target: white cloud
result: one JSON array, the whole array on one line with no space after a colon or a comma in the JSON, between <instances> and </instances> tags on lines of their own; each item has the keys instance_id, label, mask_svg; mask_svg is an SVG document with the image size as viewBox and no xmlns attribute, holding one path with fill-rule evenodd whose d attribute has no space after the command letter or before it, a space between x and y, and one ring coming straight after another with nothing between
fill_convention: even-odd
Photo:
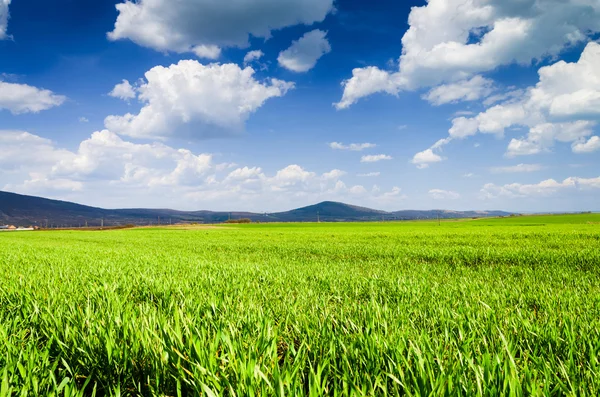
<instances>
[{"instance_id":1,"label":"white cloud","mask_svg":"<svg viewBox=\"0 0 600 397\"><path fill-rule=\"evenodd\" d=\"M47 166L55 163L61 159L70 155L69 151L56 148L52 141L29 133L24 131L4 130L0 130L0 168L5 170L18 168L22 168L29 171L40 165Z\"/></svg>"},{"instance_id":2,"label":"white cloud","mask_svg":"<svg viewBox=\"0 0 600 397\"><path fill-rule=\"evenodd\" d=\"M231 163L215 163L212 154L196 154L186 149L177 149L161 143L142 144L130 142L107 130L92 133L75 151L60 149L52 141L21 131L0 131L0 173L4 186L0 186L4 190L72 200L105 207L163 207L166 199L171 207L186 209L243 209L259 211L285 209L325 200L348 201L349 196L359 199L365 204L390 207L405 197L397 186L385 193L378 190L369 191L360 185L347 186L341 179L347 174L337 168L319 175L294 163L269 174L259 167L243 166L230 171Z\"/></svg>"},{"instance_id":3,"label":"white cloud","mask_svg":"<svg viewBox=\"0 0 600 397\"><path fill-rule=\"evenodd\" d=\"M94 133L80 144L78 150L70 155L66 155L53 165L51 174L55 176L83 180L95 179L125 182L131 184L154 186L159 185L178 185L193 184L197 182L197 177L212 169L212 156L207 154L196 155L185 149L175 149L160 143L146 144L138 144L126 141L108 130L102 130Z\"/></svg>"},{"instance_id":4,"label":"white cloud","mask_svg":"<svg viewBox=\"0 0 600 397\"><path fill-rule=\"evenodd\" d=\"M443 160L442 157L434 153L432 149L428 149L418 153L414 155L413 160L412 158L411 163L416 165L418 169L423 169L428 168L430 164L440 162Z\"/></svg>"},{"instance_id":5,"label":"white cloud","mask_svg":"<svg viewBox=\"0 0 600 397\"><path fill-rule=\"evenodd\" d=\"M401 82L398 75L392 75L388 72L373 66L363 68L355 68L352 72L352 78L341 82L344 89L343 97L340 102L333 104L339 110L348 108L355 103L361 98L379 92L385 92L392 95L397 95L400 89Z\"/></svg>"},{"instance_id":6,"label":"white cloud","mask_svg":"<svg viewBox=\"0 0 600 397\"><path fill-rule=\"evenodd\" d=\"M245 167L236 169L228 174L224 181L226 183L233 181L244 181L246 182L265 178L265 175L260 167Z\"/></svg>"},{"instance_id":7,"label":"white cloud","mask_svg":"<svg viewBox=\"0 0 600 397\"><path fill-rule=\"evenodd\" d=\"M585 48L578 62L572 63L561 61L549 66L544 67L539 70L540 81L531 91L529 101L531 105L543 110L548 113L550 117L562 119L591 119L598 120L600 116L600 44L591 41Z\"/></svg>"},{"instance_id":8,"label":"white cloud","mask_svg":"<svg viewBox=\"0 0 600 397\"><path fill-rule=\"evenodd\" d=\"M592 136L588 141L584 142L576 143L573 147L573 152L578 153L589 153L600 150L600 137L596 136Z\"/></svg>"},{"instance_id":9,"label":"white cloud","mask_svg":"<svg viewBox=\"0 0 600 397\"><path fill-rule=\"evenodd\" d=\"M462 110L464 111L458 111L454 113L454 117L471 116L475 114L475 112L466 110Z\"/></svg>"},{"instance_id":10,"label":"white cloud","mask_svg":"<svg viewBox=\"0 0 600 397\"><path fill-rule=\"evenodd\" d=\"M121 83L117 84L113 89L108 95L112 97L118 98L123 100L127 100L132 99L136 97L136 93L135 89L129 82L129 81L124 79Z\"/></svg>"},{"instance_id":11,"label":"white cloud","mask_svg":"<svg viewBox=\"0 0 600 397\"><path fill-rule=\"evenodd\" d=\"M476 175L473 173L466 173L462 175L464 178L472 178Z\"/></svg>"},{"instance_id":12,"label":"white cloud","mask_svg":"<svg viewBox=\"0 0 600 397\"><path fill-rule=\"evenodd\" d=\"M333 0L299 0L281 1L261 0L226 2L207 0L143 0L134 2L127 0L116 6L119 13L113 31L107 34L110 40L128 39L142 46L165 52L170 51L181 53L194 52L200 56L214 58L218 56L218 47L246 47L250 36L268 39L272 31L299 24L309 25L323 20L333 9Z\"/></svg>"},{"instance_id":13,"label":"white cloud","mask_svg":"<svg viewBox=\"0 0 600 397\"><path fill-rule=\"evenodd\" d=\"M488 97L482 102L484 106L488 107L497 103L500 102L508 103L513 102L517 102L527 94L526 90L520 89L514 89L514 87L510 87L509 91L502 92ZM475 114L471 112L471 115Z\"/></svg>"},{"instance_id":14,"label":"white cloud","mask_svg":"<svg viewBox=\"0 0 600 397\"><path fill-rule=\"evenodd\" d=\"M78 120L81 123L87 123L89 122L89 118L88 120L87 118L82 116L83 117L79 117Z\"/></svg>"},{"instance_id":15,"label":"white cloud","mask_svg":"<svg viewBox=\"0 0 600 397\"><path fill-rule=\"evenodd\" d=\"M274 177L270 179L271 187L275 190L280 190L287 187L307 182L315 177L315 173L304 170L301 166L293 164L295 165L290 165L278 171Z\"/></svg>"},{"instance_id":16,"label":"white cloud","mask_svg":"<svg viewBox=\"0 0 600 397\"><path fill-rule=\"evenodd\" d=\"M0 0L0 40L6 39L6 38L10 36L7 36L7 32L9 13L9 6L11 2L11 0Z\"/></svg>"},{"instance_id":17,"label":"white cloud","mask_svg":"<svg viewBox=\"0 0 600 397\"><path fill-rule=\"evenodd\" d=\"M200 58L204 58L208 59L215 60L219 58L221 54L221 48L217 46L213 45L199 45L192 48L191 51L195 54Z\"/></svg>"},{"instance_id":18,"label":"white cloud","mask_svg":"<svg viewBox=\"0 0 600 397\"><path fill-rule=\"evenodd\" d=\"M393 158L394 157L387 155L383 154L379 154L377 155L366 155L361 157L361 162L363 163L367 163L378 162L384 160L392 160Z\"/></svg>"},{"instance_id":19,"label":"white cloud","mask_svg":"<svg viewBox=\"0 0 600 397\"><path fill-rule=\"evenodd\" d=\"M22 185L18 186L18 190L30 193L53 191L70 191L74 192L83 190L83 182L60 178L50 178L46 175L38 173L29 173L29 179L25 180Z\"/></svg>"},{"instance_id":20,"label":"white cloud","mask_svg":"<svg viewBox=\"0 0 600 397\"><path fill-rule=\"evenodd\" d=\"M338 169L335 169L331 171L326 173L324 173L321 177L322 179L327 180L334 180L338 179L347 174L346 172Z\"/></svg>"},{"instance_id":21,"label":"white cloud","mask_svg":"<svg viewBox=\"0 0 600 397\"><path fill-rule=\"evenodd\" d=\"M520 155L531 155L549 151L556 142L571 143L573 153L583 153L585 148L594 149L594 140L586 147L586 139L591 136L600 118L600 107L596 107L594 98L600 98L600 44L591 41L586 46L578 62L568 63L561 61L539 69L540 80L536 85L525 90L511 90L497 100L505 100L472 117L458 117L453 120L448 137L433 145L430 149L437 149L455 139L463 139L478 133L493 134L502 138L507 128L524 127L529 128L527 136L511 139L506 154L509 158Z\"/></svg>"},{"instance_id":22,"label":"white cloud","mask_svg":"<svg viewBox=\"0 0 600 397\"><path fill-rule=\"evenodd\" d=\"M381 173L379 172L372 172L368 173L362 173L356 175L359 177L377 177L381 175Z\"/></svg>"},{"instance_id":23,"label":"white cloud","mask_svg":"<svg viewBox=\"0 0 600 397\"><path fill-rule=\"evenodd\" d=\"M260 58L264 56L264 53L260 50L252 50L254 51L249 51L244 57L243 61L245 65L253 62L260 59Z\"/></svg>"},{"instance_id":24,"label":"white cloud","mask_svg":"<svg viewBox=\"0 0 600 397\"><path fill-rule=\"evenodd\" d=\"M510 166L495 167L491 168L491 173L523 173L536 172L544 169L545 167L539 164L527 164L521 163L521 164Z\"/></svg>"},{"instance_id":25,"label":"white cloud","mask_svg":"<svg viewBox=\"0 0 600 397\"><path fill-rule=\"evenodd\" d=\"M347 145L337 142L332 142L328 144L332 149L339 150L361 151L367 149L371 148L375 148L377 146L376 144L368 143L354 143Z\"/></svg>"},{"instance_id":26,"label":"white cloud","mask_svg":"<svg viewBox=\"0 0 600 397\"><path fill-rule=\"evenodd\" d=\"M522 184L516 183L499 186L491 183L484 185L480 192L480 197L484 199L492 199L500 197L514 198L541 197L549 196L557 193L561 191L595 189L600 189L600 177L596 178L587 178L571 177L559 182L553 179L548 179L536 184Z\"/></svg>"},{"instance_id":27,"label":"white cloud","mask_svg":"<svg viewBox=\"0 0 600 397\"><path fill-rule=\"evenodd\" d=\"M16 115L26 113L37 113L62 104L66 101L66 97L61 95L55 95L52 91L38 88L24 84L9 83L0 81L0 110L5 109Z\"/></svg>"},{"instance_id":28,"label":"white cloud","mask_svg":"<svg viewBox=\"0 0 600 397\"><path fill-rule=\"evenodd\" d=\"M137 115L128 113L122 116L108 116L105 120L106 128L117 133L138 138L149 138L160 139L179 134L198 138L241 131L248 116L262 106L267 99L281 96L294 87L293 83L272 79L267 82L259 82L253 77L254 71L251 67L241 68L234 64L215 64L205 65L193 60L184 60L169 67L156 66L145 74L146 81L137 88L139 100L145 104Z\"/></svg>"},{"instance_id":29,"label":"white cloud","mask_svg":"<svg viewBox=\"0 0 600 397\"><path fill-rule=\"evenodd\" d=\"M595 123L587 121L577 121L569 123L546 123L537 125L531 128L526 137L518 139L511 139L506 153L507 157L513 157L523 155L531 155L550 150L556 141L561 142L572 142L573 151L576 152L575 147L580 143L584 142L586 137L592 134Z\"/></svg>"},{"instance_id":30,"label":"white cloud","mask_svg":"<svg viewBox=\"0 0 600 397\"><path fill-rule=\"evenodd\" d=\"M331 51L331 47L326 37L327 32L316 29L306 33L299 39L293 42L289 48L281 52L278 57L278 61L280 65L289 70L296 72L306 72L314 67L320 58Z\"/></svg>"},{"instance_id":31,"label":"white cloud","mask_svg":"<svg viewBox=\"0 0 600 397\"><path fill-rule=\"evenodd\" d=\"M429 91L423 98L432 104L438 106L443 104L454 103L462 101L474 101L489 96L493 91L493 81L478 75L469 79L460 81L453 83L441 85Z\"/></svg>"},{"instance_id":32,"label":"white cloud","mask_svg":"<svg viewBox=\"0 0 600 397\"><path fill-rule=\"evenodd\" d=\"M454 200L460 198L460 194L456 192L439 189L432 189L428 191L430 196L431 197L436 200Z\"/></svg>"},{"instance_id":33,"label":"white cloud","mask_svg":"<svg viewBox=\"0 0 600 397\"><path fill-rule=\"evenodd\" d=\"M558 55L562 49L585 41L594 33L600 31L600 4L594 1L576 0L530 0L524 1L488 0L429 0L425 6L412 8L408 21L410 27L402 39L402 54L399 61L399 70L394 73L382 72L379 80L365 80L361 70L372 68L354 69L352 78L348 81L340 107L347 107L360 98L378 92L396 93L400 90L409 90L462 80L479 73L495 70L499 66L517 63L527 65L534 61ZM361 86L361 90L352 89L357 85Z\"/></svg>"}]
</instances>

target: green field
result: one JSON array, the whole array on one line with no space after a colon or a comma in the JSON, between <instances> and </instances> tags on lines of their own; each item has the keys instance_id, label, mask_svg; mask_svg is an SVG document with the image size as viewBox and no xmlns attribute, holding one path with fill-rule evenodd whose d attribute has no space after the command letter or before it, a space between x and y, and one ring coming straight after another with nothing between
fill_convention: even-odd
<instances>
[{"instance_id":1,"label":"green field","mask_svg":"<svg viewBox=\"0 0 600 397\"><path fill-rule=\"evenodd\" d=\"M292 224L227 226L219 229L139 229L94 232L74 231L5 233L0 236L0 396L93 395L239 396L296 395L370 395L455 396L600 395L600 214L461 221L352 224Z\"/></svg>"}]
</instances>

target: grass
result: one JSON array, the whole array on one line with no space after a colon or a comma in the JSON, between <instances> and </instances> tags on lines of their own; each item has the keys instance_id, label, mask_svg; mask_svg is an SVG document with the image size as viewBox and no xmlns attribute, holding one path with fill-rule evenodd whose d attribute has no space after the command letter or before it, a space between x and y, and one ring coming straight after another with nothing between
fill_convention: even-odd
<instances>
[{"instance_id":1,"label":"grass","mask_svg":"<svg viewBox=\"0 0 600 397\"><path fill-rule=\"evenodd\" d=\"M215 229L139 229L99 232L74 231L6 233L0 236L0 396L164 395L169 396L363 395L458 396L600 395L600 227L597 214L448 222L409 222L403 223L238 225Z\"/></svg>"}]
</instances>

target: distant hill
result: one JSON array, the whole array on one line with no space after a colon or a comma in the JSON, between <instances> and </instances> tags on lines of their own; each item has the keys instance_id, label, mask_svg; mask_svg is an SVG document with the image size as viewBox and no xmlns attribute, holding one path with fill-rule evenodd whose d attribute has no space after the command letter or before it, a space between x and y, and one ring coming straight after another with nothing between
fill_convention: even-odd
<instances>
[{"instance_id":1,"label":"distant hill","mask_svg":"<svg viewBox=\"0 0 600 397\"><path fill-rule=\"evenodd\" d=\"M500 211L448 211L444 210L414 211L407 210L403 211L389 212L329 201L284 212L264 214L245 212L181 211L166 209L105 209L61 201L0 191L0 224L11 224L23 226L31 225L60 227L99 226L102 222L106 226L131 224L140 225L157 224L160 220L161 224L188 222L209 223L220 223L230 219L248 218L253 221L268 222L314 222L318 220L326 222L355 221L405 220L446 218L461 218L507 216L511 213Z\"/></svg>"}]
</instances>

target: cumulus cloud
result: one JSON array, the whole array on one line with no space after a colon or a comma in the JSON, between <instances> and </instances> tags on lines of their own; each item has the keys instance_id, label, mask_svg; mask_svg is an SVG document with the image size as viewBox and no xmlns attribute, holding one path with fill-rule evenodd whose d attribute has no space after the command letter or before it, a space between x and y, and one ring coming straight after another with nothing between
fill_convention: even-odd
<instances>
[{"instance_id":1,"label":"cumulus cloud","mask_svg":"<svg viewBox=\"0 0 600 397\"><path fill-rule=\"evenodd\" d=\"M588 140L584 142L576 143L573 147L573 152L578 153L589 153L600 150L600 137L596 136L593 136Z\"/></svg>"},{"instance_id":2,"label":"cumulus cloud","mask_svg":"<svg viewBox=\"0 0 600 397\"><path fill-rule=\"evenodd\" d=\"M577 145L585 142L585 138L592 134L595 123L587 121L577 121L569 123L546 123L537 125L531 128L526 137L515 139L511 139L506 152L507 157L513 157L523 155L531 155L550 150L556 141L561 142L572 142L572 147L574 152L579 153L580 151L576 150Z\"/></svg>"},{"instance_id":3,"label":"cumulus cloud","mask_svg":"<svg viewBox=\"0 0 600 397\"><path fill-rule=\"evenodd\" d=\"M367 163L378 162L384 160L392 160L393 158L394 157L387 155L383 154L379 154L377 155L366 155L361 157L361 162L363 163Z\"/></svg>"},{"instance_id":4,"label":"cumulus cloud","mask_svg":"<svg viewBox=\"0 0 600 397\"><path fill-rule=\"evenodd\" d=\"M483 72L491 71L502 65L519 64L529 65L532 61L558 55L562 49L585 41L594 33L600 31L600 3L576 0L529 0L520 2L501 0L429 0L425 6L412 8L408 18L409 28L402 38L402 51L397 72L379 72L379 79L365 79L363 71L373 67L353 70L353 76L345 85L345 90L341 105L347 107L362 97L378 92L396 93L400 90L409 90L462 80Z\"/></svg>"},{"instance_id":5,"label":"cumulus cloud","mask_svg":"<svg viewBox=\"0 0 600 397\"><path fill-rule=\"evenodd\" d=\"M430 196L431 197L436 200L454 200L460 198L460 194L456 192L439 189L432 189L428 192Z\"/></svg>"},{"instance_id":6,"label":"cumulus cloud","mask_svg":"<svg viewBox=\"0 0 600 397\"><path fill-rule=\"evenodd\" d=\"M418 169L423 169L428 168L430 164L440 162L443 160L442 157L434 153L432 149L428 149L418 153L414 155L413 160L412 158L411 163L416 165Z\"/></svg>"},{"instance_id":7,"label":"cumulus cloud","mask_svg":"<svg viewBox=\"0 0 600 397\"><path fill-rule=\"evenodd\" d=\"M569 177L561 182L551 179L545 180L536 184L523 184L517 183L507 184L500 186L491 183L484 185L480 192L480 197L484 199L492 199L500 197L513 198L540 197L549 196L562 191L577 190L600 189L600 177L594 178L589 178Z\"/></svg>"},{"instance_id":8,"label":"cumulus cloud","mask_svg":"<svg viewBox=\"0 0 600 397\"><path fill-rule=\"evenodd\" d=\"M90 120L83 116L81 117L79 117L78 120L80 123L88 123L89 121Z\"/></svg>"},{"instance_id":9,"label":"cumulus cloud","mask_svg":"<svg viewBox=\"0 0 600 397\"><path fill-rule=\"evenodd\" d=\"M294 87L293 83L273 79L263 82L254 79L254 71L250 66L243 69L234 64L215 64L205 65L193 60L183 60L168 67L158 66L145 73L145 81L137 87L138 99L145 104L138 114L129 113L122 116L108 116L105 120L106 128L119 134L140 138L162 139L179 134L199 138L242 131L247 118L270 98L283 96Z\"/></svg>"},{"instance_id":10,"label":"cumulus cloud","mask_svg":"<svg viewBox=\"0 0 600 397\"><path fill-rule=\"evenodd\" d=\"M268 39L272 31L299 24L309 25L323 20L333 9L333 0L300 0L280 1L262 0L227 2L208 0L149 0L133 1L127 0L115 6L119 12L113 31L107 34L110 40L128 39L142 46L165 52L170 51L181 53L194 52L199 56L215 59L219 56L221 47L246 47L250 36Z\"/></svg>"},{"instance_id":11,"label":"cumulus cloud","mask_svg":"<svg viewBox=\"0 0 600 397\"><path fill-rule=\"evenodd\" d=\"M215 60L219 58L221 54L221 48L217 46L213 45L199 45L192 48L191 51L195 54L200 58L204 58L208 59Z\"/></svg>"},{"instance_id":12,"label":"cumulus cloud","mask_svg":"<svg viewBox=\"0 0 600 397\"><path fill-rule=\"evenodd\" d=\"M539 164L527 164L521 163L521 164L510 166L495 167L491 168L491 173L526 173L539 171L544 169L545 167Z\"/></svg>"},{"instance_id":13,"label":"cumulus cloud","mask_svg":"<svg viewBox=\"0 0 600 397\"><path fill-rule=\"evenodd\" d=\"M368 143L354 143L347 145L344 144L339 142L333 142L329 143L329 145L332 149L337 150L341 150L360 151L371 148L375 148L377 146L376 144Z\"/></svg>"},{"instance_id":14,"label":"cumulus cloud","mask_svg":"<svg viewBox=\"0 0 600 397\"><path fill-rule=\"evenodd\" d=\"M129 81L124 79L121 83L117 84L109 94L109 96L117 98L124 100L128 100L132 99L136 97L136 93L134 88L129 82Z\"/></svg>"},{"instance_id":15,"label":"cumulus cloud","mask_svg":"<svg viewBox=\"0 0 600 397\"><path fill-rule=\"evenodd\" d=\"M306 72L314 67L320 58L331 51L331 47L326 37L327 32L316 29L306 33L299 39L293 42L289 48L281 52L278 57L278 61L281 66L289 70L296 72Z\"/></svg>"},{"instance_id":16,"label":"cumulus cloud","mask_svg":"<svg viewBox=\"0 0 600 397\"><path fill-rule=\"evenodd\" d=\"M363 68L355 68L352 72L352 77L342 82L344 90L342 98L338 103L333 104L338 110L347 109L361 98L371 95L378 92L384 92L393 95L397 95L400 89L402 78L397 74L392 74L373 66Z\"/></svg>"},{"instance_id":17,"label":"cumulus cloud","mask_svg":"<svg viewBox=\"0 0 600 397\"><path fill-rule=\"evenodd\" d=\"M11 0L0 0L0 40L6 39L8 37L7 32L9 13L9 6L11 2Z\"/></svg>"},{"instance_id":18,"label":"cumulus cloud","mask_svg":"<svg viewBox=\"0 0 600 397\"><path fill-rule=\"evenodd\" d=\"M464 101L474 101L489 96L493 91L493 81L478 75L470 79L460 81L453 83L441 85L429 91L423 98L432 104L438 106L443 104L454 103Z\"/></svg>"},{"instance_id":19,"label":"cumulus cloud","mask_svg":"<svg viewBox=\"0 0 600 397\"><path fill-rule=\"evenodd\" d=\"M322 179L327 180L338 179L347 174L346 172L338 169L337 169L332 170L332 171L324 173L321 177Z\"/></svg>"},{"instance_id":20,"label":"cumulus cloud","mask_svg":"<svg viewBox=\"0 0 600 397\"><path fill-rule=\"evenodd\" d=\"M39 88L24 84L9 83L0 81L0 109L6 109L16 115L26 113L37 113L63 104L66 100L65 96L55 94L49 90Z\"/></svg>"},{"instance_id":21,"label":"cumulus cloud","mask_svg":"<svg viewBox=\"0 0 600 397\"><path fill-rule=\"evenodd\" d=\"M243 61L245 65L253 62L260 59L260 58L264 56L264 53L260 50L252 50L254 51L249 51L244 57Z\"/></svg>"},{"instance_id":22,"label":"cumulus cloud","mask_svg":"<svg viewBox=\"0 0 600 397\"><path fill-rule=\"evenodd\" d=\"M536 154L549 151L556 142L570 143L574 153L582 153L597 150L593 137L589 138L600 120L600 107L595 106L595 97L600 98L600 43L589 42L577 62L569 63L561 61L539 69L539 81L535 86L522 90L511 90L498 99L500 103L494 104L484 111L472 117L458 117L454 119L448 133L448 137L439 141L431 147L433 151L456 139L464 139L479 133L496 135L501 138L507 129L513 127L525 127L529 129L526 136L511 139L508 145L506 155L510 157Z\"/></svg>"}]
</instances>

